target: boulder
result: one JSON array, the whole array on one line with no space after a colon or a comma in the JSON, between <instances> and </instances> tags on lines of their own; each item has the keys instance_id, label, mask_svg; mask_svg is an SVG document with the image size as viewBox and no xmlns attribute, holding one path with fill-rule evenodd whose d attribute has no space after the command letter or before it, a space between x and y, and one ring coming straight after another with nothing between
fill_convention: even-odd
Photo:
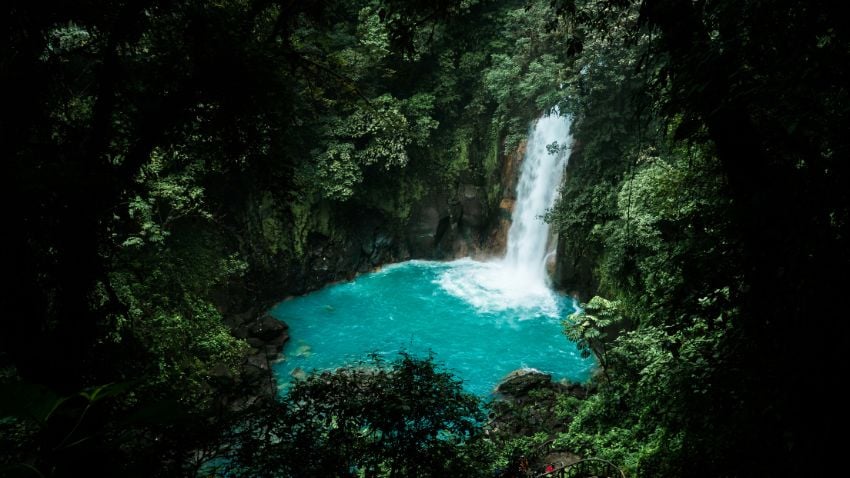
<instances>
[{"instance_id":1,"label":"boulder","mask_svg":"<svg viewBox=\"0 0 850 478\"><path fill-rule=\"evenodd\" d=\"M502 198L499 205L500 212L509 219L513 211L515 204L515 199L509 198Z\"/></svg>"},{"instance_id":2,"label":"boulder","mask_svg":"<svg viewBox=\"0 0 850 478\"><path fill-rule=\"evenodd\" d=\"M290 337L287 331L285 330L274 338L269 340L265 340L265 345L269 346L273 346L280 350L282 349L284 344L288 341Z\"/></svg>"},{"instance_id":3,"label":"boulder","mask_svg":"<svg viewBox=\"0 0 850 478\"><path fill-rule=\"evenodd\" d=\"M270 341L275 339L286 333L288 326L283 322L276 319L269 314L265 314L254 322L248 330L249 336L258 338L264 341Z\"/></svg>"},{"instance_id":4,"label":"boulder","mask_svg":"<svg viewBox=\"0 0 850 478\"><path fill-rule=\"evenodd\" d=\"M526 396L530 391L541 388L550 388L552 384L551 375L543 373L533 369L520 369L508 374L496 388L496 392L505 395L517 398Z\"/></svg>"},{"instance_id":5,"label":"boulder","mask_svg":"<svg viewBox=\"0 0 850 478\"><path fill-rule=\"evenodd\" d=\"M282 351L282 346L272 345L265 346L265 351L266 357L268 361L274 361L278 359L281 351Z\"/></svg>"},{"instance_id":6,"label":"boulder","mask_svg":"<svg viewBox=\"0 0 850 478\"><path fill-rule=\"evenodd\" d=\"M266 341L256 337L248 337L245 339L249 346L255 349L258 349L266 346Z\"/></svg>"},{"instance_id":7,"label":"boulder","mask_svg":"<svg viewBox=\"0 0 850 478\"><path fill-rule=\"evenodd\" d=\"M477 187L473 185L462 185L460 192L460 203L462 210L462 216L464 224L475 229L484 229L488 224L488 212L486 204L486 196L480 193Z\"/></svg>"},{"instance_id":8,"label":"boulder","mask_svg":"<svg viewBox=\"0 0 850 478\"><path fill-rule=\"evenodd\" d=\"M265 354L261 352L247 356L245 362L245 368L255 368L261 370L269 370L269 365L268 360Z\"/></svg>"},{"instance_id":9,"label":"boulder","mask_svg":"<svg viewBox=\"0 0 850 478\"><path fill-rule=\"evenodd\" d=\"M224 314L223 319L224 324L229 328L234 336L238 338L245 339L248 335L248 326L256 316L254 310L248 310L238 313Z\"/></svg>"}]
</instances>

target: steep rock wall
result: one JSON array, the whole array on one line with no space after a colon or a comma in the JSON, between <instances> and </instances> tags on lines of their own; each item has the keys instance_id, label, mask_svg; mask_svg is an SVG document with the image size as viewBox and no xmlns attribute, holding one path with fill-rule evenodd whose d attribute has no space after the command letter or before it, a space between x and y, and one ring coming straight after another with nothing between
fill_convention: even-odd
<instances>
[{"instance_id":1,"label":"steep rock wall","mask_svg":"<svg viewBox=\"0 0 850 478\"><path fill-rule=\"evenodd\" d=\"M503 254L515 193L519 163L524 153L524 142L505 155L503 137L477 153L467 153L466 166L451 184L440 182L402 183L408 191L393 190L368 201L333 202L328 200L306 201L302 199L288 200L275 196L273 191L254 191L246 199L234 229L239 246L249 263L249 273L220 292L218 301L224 315L243 314L250 310L257 315L282 297L302 294L334 282L352 279L357 274L374 270L384 264L413 259L449 260L468 256L482 258Z\"/></svg>"},{"instance_id":2,"label":"steep rock wall","mask_svg":"<svg viewBox=\"0 0 850 478\"><path fill-rule=\"evenodd\" d=\"M566 292L581 301L587 301L595 294L598 287L598 279L594 273L595 260L598 256L598 251L591 250L595 245L583 240L580 234L571 234L569 230L558 233L557 248L554 271L552 278L555 287ZM583 157L581 141L575 140L566 170L564 180L566 184L576 179L573 172L581 168Z\"/></svg>"},{"instance_id":3,"label":"steep rock wall","mask_svg":"<svg viewBox=\"0 0 850 478\"><path fill-rule=\"evenodd\" d=\"M243 206L230 211L232 238L250 265L246 274L217 291L215 301L235 336L245 338L251 348L241 371L242 385L260 395L273 395L276 389L269 371L289 337L285 325L273 330L268 327L270 321L265 313L272 304L288 296L303 294L334 282L352 279L359 273L372 271L384 264L413 259L449 260L467 256L483 258L504 255L520 166L525 150L524 141L505 154L504 135L496 135L495 139L473 147L463 147L457 162L463 166L451 182L430 178L420 181L400 181L401 188L367 191L366 200L339 202L280 197L270 190L251 191L243 200Z\"/></svg>"}]
</instances>

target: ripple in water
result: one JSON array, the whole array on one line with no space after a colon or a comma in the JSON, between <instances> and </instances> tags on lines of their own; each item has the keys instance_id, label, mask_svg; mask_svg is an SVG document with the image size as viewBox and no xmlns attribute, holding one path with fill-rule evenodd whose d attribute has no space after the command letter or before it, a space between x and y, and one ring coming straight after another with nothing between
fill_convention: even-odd
<instances>
[{"instance_id":1,"label":"ripple in water","mask_svg":"<svg viewBox=\"0 0 850 478\"><path fill-rule=\"evenodd\" d=\"M477 311L482 313L512 310L516 313L525 311L528 319L539 316L558 317L560 310L559 303L562 299L542 282L525 276L522 270L513 269L503 261L493 262L481 262L468 259L462 259L451 263L450 267L441 274L437 282L446 292L472 305Z\"/></svg>"},{"instance_id":2,"label":"ripple in water","mask_svg":"<svg viewBox=\"0 0 850 478\"><path fill-rule=\"evenodd\" d=\"M272 310L272 314L287 322L296 341L285 349L287 359L275 367L281 386L286 389L292 377L301 377L308 370L335 368L362 360L372 352L391 357L401 349L419 355L433 351L439 361L465 381L468 391L486 396L505 374L520 368L534 368L573 381L586 381L594 365L590 359L582 359L574 343L568 341L561 331L560 320L576 309L573 301L548 289L544 263L550 242L548 225L540 218L554 203L567 157L565 146L569 145L569 121L555 110L549 115L544 115L533 125L521 170L505 258L499 261L481 262L465 259L447 263L412 261L387 267L381 272L365 275L352 282L334 285L308 295L280 303Z\"/></svg>"},{"instance_id":3,"label":"ripple in water","mask_svg":"<svg viewBox=\"0 0 850 478\"><path fill-rule=\"evenodd\" d=\"M290 325L293 340L285 348L286 359L274 366L281 389L287 389L292 379L312 370L332 369L364 359L373 351L392 360L400 349L422 357L433 351L437 360L463 380L466 390L485 397L506 374L520 368L532 368L553 374L554 378L585 382L595 365L592 360L582 358L575 345L562 334L560 320L574 310L573 299L555 293L545 287L525 289L517 285L518 276L508 273L500 262L480 262L464 259L452 262L411 261L390 266L379 272L360 276L355 281L333 285L311 294L282 302L272 309L272 314Z\"/></svg>"}]
</instances>

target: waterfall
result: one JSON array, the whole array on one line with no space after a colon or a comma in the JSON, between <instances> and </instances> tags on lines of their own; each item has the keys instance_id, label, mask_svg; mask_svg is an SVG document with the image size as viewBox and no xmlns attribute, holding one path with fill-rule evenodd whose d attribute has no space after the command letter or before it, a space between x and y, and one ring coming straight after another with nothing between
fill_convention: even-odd
<instances>
[{"instance_id":1,"label":"waterfall","mask_svg":"<svg viewBox=\"0 0 850 478\"><path fill-rule=\"evenodd\" d=\"M569 123L567 118L558 115L557 111L553 111L550 115L541 117L535 124L528 141L525 155L522 164L516 194L516 200L508 235L506 255L503 260L507 269L514 271L518 279L531 282L535 285L546 283L545 262L549 237L549 226L542 218L546 211L554 205L567 159L567 148L569 144Z\"/></svg>"},{"instance_id":2,"label":"waterfall","mask_svg":"<svg viewBox=\"0 0 850 478\"><path fill-rule=\"evenodd\" d=\"M544 222L542 216L554 205L568 156L569 136L569 120L554 110L549 114L538 119L531 130L521 168L505 257L500 260L485 262L462 259L454 262L455 267L448 269L437 281L441 287L449 293L464 300L480 311L497 311L509 309L524 310L519 319L533 315L530 311L554 318L558 316L558 299L547 283L545 261L553 252L546 249L549 238L549 225Z\"/></svg>"}]
</instances>

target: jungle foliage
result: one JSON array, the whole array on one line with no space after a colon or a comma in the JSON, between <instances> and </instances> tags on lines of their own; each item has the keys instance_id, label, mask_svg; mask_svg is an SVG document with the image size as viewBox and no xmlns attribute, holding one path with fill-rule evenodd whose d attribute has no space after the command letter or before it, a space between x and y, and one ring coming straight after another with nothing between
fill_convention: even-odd
<instances>
[{"instance_id":1,"label":"jungle foliage","mask_svg":"<svg viewBox=\"0 0 850 478\"><path fill-rule=\"evenodd\" d=\"M481 424L484 418L478 397L465 392L460 381L436 365L433 358L419 359L404 355L388 364L376 356L372 361L310 376L295 383L284 401L270 404L273 409L247 415L247 420L239 425L227 442L238 445L231 450L224 472L229 476L233 473L243 476L374 476L436 477L441 476L489 476L487 465L493 450L483 440Z\"/></svg>"},{"instance_id":2,"label":"jungle foliage","mask_svg":"<svg viewBox=\"0 0 850 478\"><path fill-rule=\"evenodd\" d=\"M574 116L574 143L561 201L548 216L561 232L561 285L588 300L583 312L566 319L565 331L605 365L590 399L562 398L557 411L568 428L557 441L577 453L607 457L635 476L811 476L824 471L843 454L821 431L846 428L846 408L836 391L846 374L847 326L839 309L850 252L847 142L849 38L839 5L824 1L510 0L403 1L151 0L58 2L11 1L1 23L7 38L0 53L0 130L8 197L4 207L10 269L0 338L0 465L2 472L30 476L194 476L226 468L236 475L297 475L311 469L341 474L355 467L376 476L441 476L450 468L471 475L508 462L509 449L533 448L546 437L533 435L497 450L477 435L477 406L448 374L409 356L368 375L358 368L309 377L282 402L258 401L239 376L249 346L225 326L226 315L292 292L274 288L278 265L302 262L312 238L343 240L349 222L376 215L397 226L409 219L413 205L427 194L474 182L497 205L499 158L521 142L530 120L554 104ZM395 404L372 415L365 405L374 400Z\"/></svg>"},{"instance_id":3,"label":"jungle foliage","mask_svg":"<svg viewBox=\"0 0 850 478\"><path fill-rule=\"evenodd\" d=\"M841 136L849 113L846 84L847 32L829 3L721 1L673 2L646 0L638 2L558 2L566 16L575 20L577 41L582 45L565 104L576 116L576 143L560 203L549 216L563 235L565 285L591 299L582 312L566 320L566 334L578 339L606 365L598 393L579 406L561 442L576 451L608 457L636 476L794 476L821 474L835 466L836 450L820 430L846 423L846 412L829 391L847 369L833 353L846 347L847 327L833 298L841 294L838 278L848 263L847 217L847 140ZM817 357L814 365L802 356Z\"/></svg>"},{"instance_id":4,"label":"jungle foliage","mask_svg":"<svg viewBox=\"0 0 850 478\"><path fill-rule=\"evenodd\" d=\"M550 78L543 85L537 53L547 51L547 66L563 56L540 27L552 14L547 3L474 1L421 2L370 0L349 2L199 1L142 1L93 2L11 2L2 24L8 39L2 51L2 143L10 201L6 203L11 268L7 310L0 333L4 405L2 467L30 475L120 474L163 475L194 474L205 440L221 435L232 421L227 409L258 394L239 376L249 345L229 333L225 315L259 307L292 291L275 288L280 266L300 263L310 238L343 236L346 223L376 212L400 224L408 218L413 204L430 190L454 187L462 177L486 189L490 201L497 201L498 167L507 135L516 143L556 83ZM114 384L123 390L89 406L85 392ZM522 96L502 95L499 81L522 85Z\"/></svg>"}]
</instances>

